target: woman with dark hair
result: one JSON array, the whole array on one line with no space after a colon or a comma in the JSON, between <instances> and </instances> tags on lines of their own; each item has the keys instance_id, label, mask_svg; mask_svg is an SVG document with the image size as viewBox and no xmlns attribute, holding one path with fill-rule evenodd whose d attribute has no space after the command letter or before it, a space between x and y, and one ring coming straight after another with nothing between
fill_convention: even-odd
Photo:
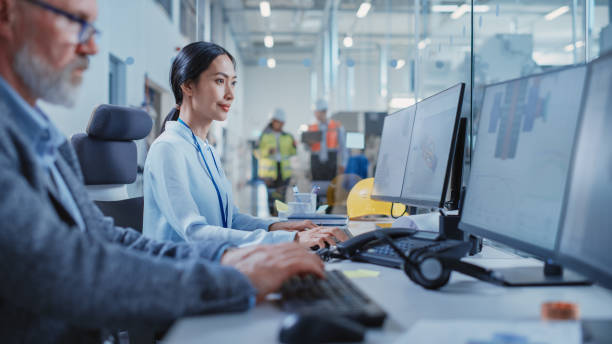
<instances>
[{"instance_id":1,"label":"woman with dark hair","mask_svg":"<svg viewBox=\"0 0 612 344\"><path fill-rule=\"evenodd\" d=\"M144 234L158 240L183 241L212 240L226 241L236 245L296 241L309 247L335 244L335 240L347 240L346 234L336 228L319 228L308 221L293 223L279 222L257 218L240 212L233 202L231 185L222 168L219 157L205 138L213 122L226 120L233 100L236 81L235 60L225 49L213 43L197 42L188 45L179 52L171 67L170 83L176 100L176 106L170 112L164 124L164 131L151 146L145 163L144 180Z\"/></svg>"}]
</instances>

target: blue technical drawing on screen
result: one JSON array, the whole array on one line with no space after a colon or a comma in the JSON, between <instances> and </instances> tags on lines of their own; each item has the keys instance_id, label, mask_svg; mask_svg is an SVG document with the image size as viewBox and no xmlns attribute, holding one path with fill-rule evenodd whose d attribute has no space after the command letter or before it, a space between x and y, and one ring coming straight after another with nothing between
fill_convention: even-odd
<instances>
[{"instance_id":1,"label":"blue technical drawing on screen","mask_svg":"<svg viewBox=\"0 0 612 344\"><path fill-rule=\"evenodd\" d=\"M534 127L536 118L546 122L546 115L548 111L548 105L550 98L550 93L542 96L540 88L541 77L535 77L532 79L523 79L514 83L508 84L501 90L497 93L493 95L494 99L488 130L489 133L498 133L495 151L495 157L503 159L511 159L515 157L519 139L522 132L531 132Z\"/></svg>"},{"instance_id":2,"label":"blue technical drawing on screen","mask_svg":"<svg viewBox=\"0 0 612 344\"><path fill-rule=\"evenodd\" d=\"M586 67L582 66L496 84L486 88L481 113L462 216L462 222L484 230L548 250L553 250L556 241L578 119L586 71Z\"/></svg>"}]
</instances>

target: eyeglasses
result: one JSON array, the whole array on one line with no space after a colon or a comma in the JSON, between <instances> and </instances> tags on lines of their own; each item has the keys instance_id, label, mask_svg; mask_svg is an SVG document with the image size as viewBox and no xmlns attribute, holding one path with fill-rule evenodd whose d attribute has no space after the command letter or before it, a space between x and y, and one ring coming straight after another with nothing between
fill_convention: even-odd
<instances>
[{"instance_id":1,"label":"eyeglasses","mask_svg":"<svg viewBox=\"0 0 612 344\"><path fill-rule=\"evenodd\" d=\"M100 31L95 28L91 23L73 14L56 7L45 2L37 0L24 0L31 4L35 5L59 15L63 16L73 22L79 23L81 26L80 30L78 34L78 43L83 44L87 42L94 36L100 34Z\"/></svg>"}]
</instances>

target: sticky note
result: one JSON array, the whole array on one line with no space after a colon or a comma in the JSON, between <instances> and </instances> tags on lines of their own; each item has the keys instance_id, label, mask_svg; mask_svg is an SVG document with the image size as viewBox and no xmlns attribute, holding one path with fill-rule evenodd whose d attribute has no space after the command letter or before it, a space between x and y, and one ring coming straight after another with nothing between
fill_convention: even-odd
<instances>
[{"instance_id":1,"label":"sticky note","mask_svg":"<svg viewBox=\"0 0 612 344\"><path fill-rule=\"evenodd\" d=\"M287 204L281 201L277 200L275 200L275 205L278 212L287 212L289 209Z\"/></svg>"},{"instance_id":2,"label":"sticky note","mask_svg":"<svg viewBox=\"0 0 612 344\"><path fill-rule=\"evenodd\" d=\"M356 270L344 270L343 273L344 273L346 277L353 279L354 278L375 278L379 276L380 272L380 271L371 270L365 269L358 269Z\"/></svg>"}]
</instances>

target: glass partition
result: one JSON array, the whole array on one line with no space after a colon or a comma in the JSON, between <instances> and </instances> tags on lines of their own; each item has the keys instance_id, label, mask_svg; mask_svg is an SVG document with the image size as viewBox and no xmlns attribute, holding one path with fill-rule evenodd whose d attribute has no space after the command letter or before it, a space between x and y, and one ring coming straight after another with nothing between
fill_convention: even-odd
<instances>
[{"instance_id":1,"label":"glass partition","mask_svg":"<svg viewBox=\"0 0 612 344\"><path fill-rule=\"evenodd\" d=\"M209 40L225 46L236 57L239 81L229 120L212 127L211 133L215 138L233 184L239 192L251 174L239 163L249 150L248 141L255 142L273 108L282 107L288 115L285 129L296 137L314 120L312 106L319 97L328 100L330 115L341 113L346 126L366 136L365 156L375 165L380 139L368 132L368 123L382 123L377 117L396 111L460 82L466 83L466 93L462 115L477 123L484 85L568 65L587 62L612 49L611 0L347 0L269 1L270 13L262 15L259 0L136 0L132 1L108 0L98 2L99 16L95 24L103 33L98 39L99 53L93 57L76 107L69 109L42 104L66 136L83 131L93 107L107 101L145 108L154 118L157 133L161 119L175 105L168 79L170 65L180 48L195 39ZM115 61L125 69L124 81L119 85L112 70ZM306 155L298 157L295 169L309 175ZM476 123L470 123L469 147L474 144ZM471 152L467 149L465 162L469 165Z\"/></svg>"},{"instance_id":2,"label":"glass partition","mask_svg":"<svg viewBox=\"0 0 612 344\"><path fill-rule=\"evenodd\" d=\"M537 1L473 0L473 55L472 120L472 146L478 136L476 130L483 93L483 87L488 84L524 76L563 66L584 63L599 53L600 49L594 47L599 40L601 28L607 21L607 13L601 13L610 4L590 0L582 1L571 0ZM597 14L590 19L586 17L587 10ZM586 31L589 25L598 29Z\"/></svg>"}]
</instances>

